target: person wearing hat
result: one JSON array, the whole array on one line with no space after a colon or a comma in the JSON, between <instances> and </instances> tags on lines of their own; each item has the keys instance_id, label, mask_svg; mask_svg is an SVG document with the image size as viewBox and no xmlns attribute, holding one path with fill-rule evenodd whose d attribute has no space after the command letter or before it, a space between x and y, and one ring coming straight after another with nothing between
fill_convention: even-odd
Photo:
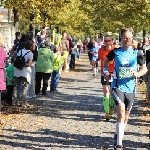
<instances>
[{"instance_id":1,"label":"person wearing hat","mask_svg":"<svg viewBox=\"0 0 150 150\"><path fill-rule=\"evenodd\" d=\"M42 46L38 51L38 56L36 66L36 73L35 82L36 80L35 91L36 95L40 93L41 86L41 82L43 79L42 95L46 95L47 88L48 86L48 82L52 72L53 72L53 64L52 66L54 59L54 55L52 51L50 49L50 45L51 45L50 41L46 40L45 40L42 45Z\"/></svg>"}]
</instances>

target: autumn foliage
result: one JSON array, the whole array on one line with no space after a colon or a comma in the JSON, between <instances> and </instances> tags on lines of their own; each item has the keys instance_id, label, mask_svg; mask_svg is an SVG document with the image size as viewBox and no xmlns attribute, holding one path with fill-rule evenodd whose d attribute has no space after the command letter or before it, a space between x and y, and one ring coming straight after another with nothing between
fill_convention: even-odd
<instances>
[{"instance_id":1,"label":"autumn foliage","mask_svg":"<svg viewBox=\"0 0 150 150\"><path fill-rule=\"evenodd\" d=\"M6 0L2 2L4 6L10 9L17 8L19 12L19 24L21 30L27 30L30 23L29 18L30 18L30 14L34 14L35 16L32 22L37 29L39 25L45 24L46 26L50 26L50 24L57 26L59 26L61 30L67 30L70 34L76 33L81 35L90 34L94 35L97 33L110 31L113 32L118 32L121 27L133 27L136 32L140 32L143 28L149 31L150 29L148 25L150 22L150 7L149 0L106 0L108 1L102 0L46 0L48 1L40 0Z\"/></svg>"}]
</instances>

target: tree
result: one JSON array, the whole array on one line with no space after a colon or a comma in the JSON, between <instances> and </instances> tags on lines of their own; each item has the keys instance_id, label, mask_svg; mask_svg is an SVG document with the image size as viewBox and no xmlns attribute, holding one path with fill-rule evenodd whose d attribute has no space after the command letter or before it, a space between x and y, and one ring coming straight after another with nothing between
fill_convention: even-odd
<instances>
[{"instance_id":1,"label":"tree","mask_svg":"<svg viewBox=\"0 0 150 150\"><path fill-rule=\"evenodd\" d=\"M5 0L2 4L6 7L10 9L18 9L19 19L19 24L22 31L26 31L30 24L34 24L35 28L39 26L47 26L54 25L55 27L59 26L60 30L65 30L72 34L77 33L78 36L85 35L94 35L101 32L105 33L108 31L115 32L119 32L120 28L127 27L132 27L137 32L138 32L144 29L148 31L150 30L150 28L148 25L150 22L150 5L148 1L149 0L106 0L108 1L102 0L46 0L48 1L40 0L26 0L22 1L18 0ZM34 14L34 16L31 20L31 14Z\"/></svg>"}]
</instances>

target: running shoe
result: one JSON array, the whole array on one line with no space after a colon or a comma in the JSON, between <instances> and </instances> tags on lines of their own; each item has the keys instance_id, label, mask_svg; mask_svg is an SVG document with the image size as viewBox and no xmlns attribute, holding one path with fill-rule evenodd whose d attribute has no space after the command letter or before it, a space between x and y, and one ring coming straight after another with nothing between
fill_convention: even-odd
<instances>
[{"instance_id":1,"label":"running shoe","mask_svg":"<svg viewBox=\"0 0 150 150\"><path fill-rule=\"evenodd\" d=\"M118 146L114 147L114 150L123 150L123 146L121 145L116 145Z\"/></svg>"},{"instance_id":2,"label":"running shoe","mask_svg":"<svg viewBox=\"0 0 150 150\"><path fill-rule=\"evenodd\" d=\"M110 120L109 115L110 114L105 114L105 117L103 117L107 120L105 121L109 121Z\"/></svg>"}]
</instances>

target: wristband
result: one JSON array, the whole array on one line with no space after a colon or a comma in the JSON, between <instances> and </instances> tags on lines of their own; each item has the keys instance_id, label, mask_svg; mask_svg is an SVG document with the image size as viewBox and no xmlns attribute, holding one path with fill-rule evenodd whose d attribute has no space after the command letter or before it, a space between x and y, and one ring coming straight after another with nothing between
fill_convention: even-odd
<instances>
[{"instance_id":1,"label":"wristband","mask_svg":"<svg viewBox=\"0 0 150 150\"><path fill-rule=\"evenodd\" d=\"M103 72L104 76L108 71L109 73L108 68L105 68L104 67Z\"/></svg>"}]
</instances>

